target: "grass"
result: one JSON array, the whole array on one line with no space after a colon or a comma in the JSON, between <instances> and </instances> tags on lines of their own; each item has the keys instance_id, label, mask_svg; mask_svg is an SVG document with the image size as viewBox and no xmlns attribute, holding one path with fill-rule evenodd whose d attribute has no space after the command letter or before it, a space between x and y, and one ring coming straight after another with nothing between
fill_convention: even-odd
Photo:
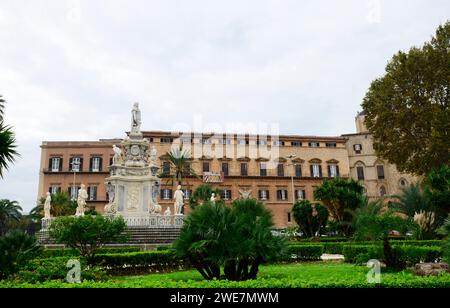
<instances>
[{"instance_id":1,"label":"grass","mask_svg":"<svg viewBox=\"0 0 450 308\"><path fill-rule=\"evenodd\" d=\"M305 263L262 266L257 280L253 281L240 282L218 281L206 281L195 271L188 271L140 276L114 277L105 282L85 282L75 285L54 281L35 285L29 284L18 284L11 282L0 283L0 287L20 287L68 288L72 287L85 288L207 288L211 287L218 288L322 288L334 288L338 287L351 288L386 287L401 287L408 288L415 287L419 288L426 287L443 287L450 288L450 274L446 274L439 277L419 277L414 275L409 271L393 273L383 273L380 285L368 284L366 276L369 269L365 267L336 262L316 262L314 263Z\"/></svg>"}]
</instances>

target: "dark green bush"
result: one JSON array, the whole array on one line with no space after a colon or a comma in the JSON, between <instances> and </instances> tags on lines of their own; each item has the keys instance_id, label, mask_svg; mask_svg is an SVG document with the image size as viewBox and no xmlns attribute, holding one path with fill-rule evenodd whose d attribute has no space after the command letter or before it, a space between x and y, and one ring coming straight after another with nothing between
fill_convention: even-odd
<instances>
[{"instance_id":1,"label":"dark green bush","mask_svg":"<svg viewBox=\"0 0 450 308\"><path fill-rule=\"evenodd\" d=\"M327 208L320 204L313 204L307 200L300 200L295 203L292 210L294 218L301 231L305 237L314 237L318 234L320 235L321 231L326 227L328 221L329 215Z\"/></svg>"},{"instance_id":2,"label":"dark green bush","mask_svg":"<svg viewBox=\"0 0 450 308\"><path fill-rule=\"evenodd\" d=\"M35 237L26 234L18 231L14 231L4 236L0 237L0 280L7 278L15 273L31 259L32 259L39 255L40 248L37 245Z\"/></svg>"}]
</instances>

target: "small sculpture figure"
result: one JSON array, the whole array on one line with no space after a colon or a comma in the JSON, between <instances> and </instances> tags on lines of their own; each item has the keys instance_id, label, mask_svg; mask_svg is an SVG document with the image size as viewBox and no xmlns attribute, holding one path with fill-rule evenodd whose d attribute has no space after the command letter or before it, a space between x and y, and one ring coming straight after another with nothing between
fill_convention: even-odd
<instances>
[{"instance_id":1,"label":"small sculpture figure","mask_svg":"<svg viewBox=\"0 0 450 308\"><path fill-rule=\"evenodd\" d=\"M78 197L77 202L78 206L76 210L76 216L84 216L85 209L86 205L86 200L88 199L88 195L84 184L82 184L81 187L78 192Z\"/></svg>"},{"instance_id":2,"label":"small sculpture figure","mask_svg":"<svg viewBox=\"0 0 450 308\"><path fill-rule=\"evenodd\" d=\"M132 112L132 126L131 133L140 133L141 121L141 112L139 108L139 103L135 103Z\"/></svg>"},{"instance_id":3,"label":"small sculpture figure","mask_svg":"<svg viewBox=\"0 0 450 308\"><path fill-rule=\"evenodd\" d=\"M47 192L46 197L47 195L44 205L44 218L46 219L50 219L51 217L51 196L50 192Z\"/></svg>"},{"instance_id":4,"label":"small sculpture figure","mask_svg":"<svg viewBox=\"0 0 450 308\"><path fill-rule=\"evenodd\" d=\"M183 191L180 189L182 188L181 185L178 185L176 192L175 190L174 198L175 202L174 204L175 214L177 215L181 215L183 210L184 204L184 199L185 195Z\"/></svg>"},{"instance_id":5,"label":"small sculpture figure","mask_svg":"<svg viewBox=\"0 0 450 308\"><path fill-rule=\"evenodd\" d=\"M167 208L164 214L166 216L171 216L172 212L171 214L171 210L169 206L167 206Z\"/></svg>"},{"instance_id":6,"label":"small sculpture figure","mask_svg":"<svg viewBox=\"0 0 450 308\"><path fill-rule=\"evenodd\" d=\"M113 164L115 165L120 163L122 159L122 150L118 147L115 145L113 145L114 156L113 157Z\"/></svg>"},{"instance_id":7,"label":"small sculpture figure","mask_svg":"<svg viewBox=\"0 0 450 308\"><path fill-rule=\"evenodd\" d=\"M152 187L152 203L154 204L158 204L157 199L160 193L160 184L159 182L155 182Z\"/></svg>"},{"instance_id":8,"label":"small sculpture figure","mask_svg":"<svg viewBox=\"0 0 450 308\"><path fill-rule=\"evenodd\" d=\"M210 201L215 204L217 197L216 199L216 194L214 193L212 193Z\"/></svg>"},{"instance_id":9,"label":"small sculpture figure","mask_svg":"<svg viewBox=\"0 0 450 308\"><path fill-rule=\"evenodd\" d=\"M107 187L107 191L109 204L112 204L114 202L115 198L115 189L114 185L113 185L109 182L108 181Z\"/></svg>"},{"instance_id":10,"label":"small sculpture figure","mask_svg":"<svg viewBox=\"0 0 450 308\"><path fill-rule=\"evenodd\" d=\"M157 151L155 147L153 146L150 152L150 156L149 161L151 166L153 166L157 165Z\"/></svg>"}]
</instances>

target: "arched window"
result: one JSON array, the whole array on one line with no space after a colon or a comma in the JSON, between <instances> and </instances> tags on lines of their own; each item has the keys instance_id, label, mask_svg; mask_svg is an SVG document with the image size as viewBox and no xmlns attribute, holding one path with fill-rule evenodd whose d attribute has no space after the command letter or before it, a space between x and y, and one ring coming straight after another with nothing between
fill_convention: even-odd
<instances>
[{"instance_id":1,"label":"arched window","mask_svg":"<svg viewBox=\"0 0 450 308\"><path fill-rule=\"evenodd\" d=\"M408 183L405 179L401 179L399 182L400 187L403 188L407 186L408 184Z\"/></svg>"},{"instance_id":2,"label":"arched window","mask_svg":"<svg viewBox=\"0 0 450 308\"><path fill-rule=\"evenodd\" d=\"M380 196L383 197L387 194L385 186L381 186L379 190Z\"/></svg>"}]
</instances>

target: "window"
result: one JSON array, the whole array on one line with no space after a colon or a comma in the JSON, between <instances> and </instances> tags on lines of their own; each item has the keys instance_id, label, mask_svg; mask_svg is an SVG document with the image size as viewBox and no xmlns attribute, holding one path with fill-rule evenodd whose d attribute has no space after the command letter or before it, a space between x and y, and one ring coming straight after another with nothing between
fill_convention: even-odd
<instances>
[{"instance_id":1,"label":"window","mask_svg":"<svg viewBox=\"0 0 450 308\"><path fill-rule=\"evenodd\" d=\"M101 172L102 170L102 158L100 157L92 157L91 160L90 167L90 171L93 172Z\"/></svg>"},{"instance_id":2,"label":"window","mask_svg":"<svg viewBox=\"0 0 450 308\"><path fill-rule=\"evenodd\" d=\"M232 141L231 143L231 139L219 139L218 142L220 144L227 145L231 145Z\"/></svg>"},{"instance_id":3,"label":"window","mask_svg":"<svg viewBox=\"0 0 450 308\"><path fill-rule=\"evenodd\" d=\"M291 144L291 146L296 147L302 147L302 142L298 141L292 141Z\"/></svg>"},{"instance_id":4,"label":"window","mask_svg":"<svg viewBox=\"0 0 450 308\"><path fill-rule=\"evenodd\" d=\"M241 171L241 176L248 176L248 167L247 163L241 163L240 167Z\"/></svg>"},{"instance_id":5,"label":"window","mask_svg":"<svg viewBox=\"0 0 450 308\"><path fill-rule=\"evenodd\" d=\"M405 187L407 185L407 181L403 179L400 180L400 185L401 187Z\"/></svg>"},{"instance_id":6,"label":"window","mask_svg":"<svg viewBox=\"0 0 450 308\"><path fill-rule=\"evenodd\" d=\"M170 174L171 165L170 162L163 162L163 166L162 169L163 169L162 171L164 175L166 175Z\"/></svg>"},{"instance_id":7,"label":"window","mask_svg":"<svg viewBox=\"0 0 450 308\"><path fill-rule=\"evenodd\" d=\"M259 199L264 201L265 200L269 200L269 190L263 189L264 190L259 190Z\"/></svg>"},{"instance_id":8,"label":"window","mask_svg":"<svg viewBox=\"0 0 450 308\"><path fill-rule=\"evenodd\" d=\"M222 171L224 175L225 176L229 176L229 163L222 163Z\"/></svg>"},{"instance_id":9,"label":"window","mask_svg":"<svg viewBox=\"0 0 450 308\"><path fill-rule=\"evenodd\" d=\"M50 159L49 166L51 168L49 168L51 172L61 172L62 170L62 158L58 157L54 157Z\"/></svg>"},{"instance_id":10,"label":"window","mask_svg":"<svg viewBox=\"0 0 450 308\"><path fill-rule=\"evenodd\" d=\"M355 144L353 147L356 154L361 154L362 150L362 145L360 144Z\"/></svg>"},{"instance_id":11,"label":"window","mask_svg":"<svg viewBox=\"0 0 450 308\"><path fill-rule=\"evenodd\" d=\"M71 158L69 163L71 172L81 172L82 170L82 158L80 157L75 157Z\"/></svg>"},{"instance_id":12,"label":"window","mask_svg":"<svg viewBox=\"0 0 450 308\"><path fill-rule=\"evenodd\" d=\"M302 200L306 199L306 191L303 189L299 189L295 190L295 195L297 200Z\"/></svg>"},{"instance_id":13,"label":"window","mask_svg":"<svg viewBox=\"0 0 450 308\"><path fill-rule=\"evenodd\" d=\"M239 144L237 145L247 145L249 144L249 140L243 139L238 139L237 143Z\"/></svg>"},{"instance_id":14,"label":"window","mask_svg":"<svg viewBox=\"0 0 450 308\"><path fill-rule=\"evenodd\" d=\"M309 142L309 147L316 148L320 147L320 143L318 142Z\"/></svg>"},{"instance_id":15,"label":"window","mask_svg":"<svg viewBox=\"0 0 450 308\"><path fill-rule=\"evenodd\" d=\"M97 199L97 195L98 187L96 186L89 186L87 190L89 201L96 201Z\"/></svg>"},{"instance_id":16,"label":"window","mask_svg":"<svg viewBox=\"0 0 450 308\"><path fill-rule=\"evenodd\" d=\"M360 166L358 167L357 168L357 179L359 180L363 180L365 179L364 172L364 167Z\"/></svg>"},{"instance_id":17,"label":"window","mask_svg":"<svg viewBox=\"0 0 450 308\"><path fill-rule=\"evenodd\" d=\"M302 169L301 165L295 165L295 176L298 177L302 177Z\"/></svg>"},{"instance_id":18,"label":"window","mask_svg":"<svg viewBox=\"0 0 450 308\"><path fill-rule=\"evenodd\" d=\"M384 166L382 165L378 165L377 168L377 175L379 180L381 180L385 179Z\"/></svg>"},{"instance_id":19,"label":"window","mask_svg":"<svg viewBox=\"0 0 450 308\"><path fill-rule=\"evenodd\" d=\"M331 178L339 177L339 166L334 164L332 164L328 166L328 176Z\"/></svg>"},{"instance_id":20,"label":"window","mask_svg":"<svg viewBox=\"0 0 450 308\"><path fill-rule=\"evenodd\" d=\"M282 164L278 164L277 169L277 176L280 177L284 177L285 173L284 175L284 165Z\"/></svg>"},{"instance_id":21,"label":"window","mask_svg":"<svg viewBox=\"0 0 450 308\"><path fill-rule=\"evenodd\" d=\"M203 162L202 167L203 172L210 172L210 163L208 162Z\"/></svg>"},{"instance_id":22,"label":"window","mask_svg":"<svg viewBox=\"0 0 450 308\"><path fill-rule=\"evenodd\" d=\"M80 188L81 187L74 186L70 186L68 190L71 200L76 200L78 197L78 191Z\"/></svg>"},{"instance_id":23,"label":"window","mask_svg":"<svg viewBox=\"0 0 450 308\"><path fill-rule=\"evenodd\" d=\"M288 191L286 190L277 190L277 200L282 201L287 201L288 199Z\"/></svg>"},{"instance_id":24,"label":"window","mask_svg":"<svg viewBox=\"0 0 450 308\"><path fill-rule=\"evenodd\" d=\"M273 146L284 146L285 144L285 142L283 141L278 140L273 142Z\"/></svg>"},{"instance_id":25,"label":"window","mask_svg":"<svg viewBox=\"0 0 450 308\"><path fill-rule=\"evenodd\" d=\"M257 140L256 143L258 145L263 145L263 146L267 145L267 140Z\"/></svg>"},{"instance_id":26,"label":"window","mask_svg":"<svg viewBox=\"0 0 450 308\"><path fill-rule=\"evenodd\" d=\"M181 139L181 143L184 144L192 144L192 138L188 138L184 137L182 138Z\"/></svg>"},{"instance_id":27,"label":"window","mask_svg":"<svg viewBox=\"0 0 450 308\"><path fill-rule=\"evenodd\" d=\"M291 213L290 212L288 213L287 214L288 223L291 223L292 222Z\"/></svg>"},{"instance_id":28,"label":"window","mask_svg":"<svg viewBox=\"0 0 450 308\"><path fill-rule=\"evenodd\" d=\"M317 164L312 164L310 168L311 168L311 177L316 178L321 178L322 176L322 166Z\"/></svg>"},{"instance_id":29,"label":"window","mask_svg":"<svg viewBox=\"0 0 450 308\"><path fill-rule=\"evenodd\" d=\"M183 171L185 174L186 175L191 175L191 163L187 162L186 161L183 167Z\"/></svg>"},{"instance_id":30,"label":"window","mask_svg":"<svg viewBox=\"0 0 450 308\"><path fill-rule=\"evenodd\" d=\"M49 191L51 194L55 194L61 192L61 187L58 185L52 185L49 190Z\"/></svg>"},{"instance_id":31,"label":"window","mask_svg":"<svg viewBox=\"0 0 450 308\"><path fill-rule=\"evenodd\" d=\"M160 143L165 144L170 144L174 141L173 140L172 138L169 138L165 137L167 138L162 138L160 139Z\"/></svg>"},{"instance_id":32,"label":"window","mask_svg":"<svg viewBox=\"0 0 450 308\"><path fill-rule=\"evenodd\" d=\"M186 189L183 190L184 194L184 198L185 200L189 200L192 194L192 190Z\"/></svg>"},{"instance_id":33,"label":"window","mask_svg":"<svg viewBox=\"0 0 450 308\"><path fill-rule=\"evenodd\" d=\"M260 166L260 176L267 176L267 167L266 163L261 163Z\"/></svg>"},{"instance_id":34,"label":"window","mask_svg":"<svg viewBox=\"0 0 450 308\"><path fill-rule=\"evenodd\" d=\"M232 193L231 190L227 189L223 190L221 192L221 198L224 200L231 200Z\"/></svg>"},{"instance_id":35,"label":"window","mask_svg":"<svg viewBox=\"0 0 450 308\"><path fill-rule=\"evenodd\" d=\"M164 200L171 200L172 198L172 190L170 189L165 189L161 190L161 198Z\"/></svg>"},{"instance_id":36,"label":"window","mask_svg":"<svg viewBox=\"0 0 450 308\"><path fill-rule=\"evenodd\" d=\"M337 144L335 143L326 143L326 147L329 148L336 148L337 146Z\"/></svg>"},{"instance_id":37,"label":"window","mask_svg":"<svg viewBox=\"0 0 450 308\"><path fill-rule=\"evenodd\" d=\"M383 197L387 194L386 189L384 186L381 186L379 190L380 196Z\"/></svg>"},{"instance_id":38,"label":"window","mask_svg":"<svg viewBox=\"0 0 450 308\"><path fill-rule=\"evenodd\" d=\"M212 142L211 139L203 138L205 139L201 139L201 143L205 145L209 145L213 143Z\"/></svg>"}]
</instances>

